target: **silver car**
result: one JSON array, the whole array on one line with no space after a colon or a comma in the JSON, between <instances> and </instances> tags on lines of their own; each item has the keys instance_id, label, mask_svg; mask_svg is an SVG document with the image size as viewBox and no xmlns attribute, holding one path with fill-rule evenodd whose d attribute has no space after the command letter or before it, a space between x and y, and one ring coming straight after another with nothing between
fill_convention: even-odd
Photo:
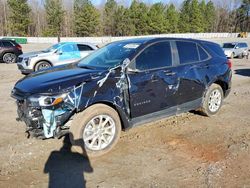
<instances>
[{"instance_id":1,"label":"silver car","mask_svg":"<svg viewBox=\"0 0 250 188\"><path fill-rule=\"evenodd\" d=\"M242 58L246 56L247 58L249 54L248 47L247 43L241 42L239 43L235 42L233 43L224 43L222 47L226 56L229 58L233 58L237 57Z\"/></svg>"},{"instance_id":2,"label":"silver car","mask_svg":"<svg viewBox=\"0 0 250 188\"><path fill-rule=\"evenodd\" d=\"M47 49L42 51L27 53L24 54L19 56L17 60L17 65L20 71L24 74L28 74L34 71L36 71L44 69L51 67L75 62L83 58L98 48L96 45L89 43L83 43L67 42L63 42L54 45Z\"/></svg>"}]
</instances>

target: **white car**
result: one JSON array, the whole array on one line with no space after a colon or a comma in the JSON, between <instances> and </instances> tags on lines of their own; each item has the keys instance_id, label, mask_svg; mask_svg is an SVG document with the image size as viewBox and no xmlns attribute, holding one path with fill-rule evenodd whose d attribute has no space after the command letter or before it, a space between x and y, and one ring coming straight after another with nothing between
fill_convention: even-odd
<instances>
[{"instance_id":1,"label":"white car","mask_svg":"<svg viewBox=\"0 0 250 188\"><path fill-rule=\"evenodd\" d=\"M66 42L63 42L56 44L45 50L36 52L26 53L23 54L18 57L17 62L18 69L24 74L28 74L34 71L42 70L51 67L75 62L83 58L91 53L98 48L97 46L91 43L86 43Z\"/></svg>"},{"instance_id":2,"label":"white car","mask_svg":"<svg viewBox=\"0 0 250 188\"><path fill-rule=\"evenodd\" d=\"M248 47L247 43L243 42L238 43L236 42L233 43L224 43L222 47L226 56L229 58L233 58L237 57L242 58L246 56L247 58L249 54Z\"/></svg>"}]
</instances>

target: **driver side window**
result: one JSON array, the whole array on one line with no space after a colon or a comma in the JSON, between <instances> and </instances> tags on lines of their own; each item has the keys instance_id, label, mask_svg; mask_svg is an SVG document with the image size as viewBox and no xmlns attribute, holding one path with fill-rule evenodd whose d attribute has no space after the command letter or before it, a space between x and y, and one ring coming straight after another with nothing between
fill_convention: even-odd
<instances>
[{"instance_id":1,"label":"driver side window","mask_svg":"<svg viewBox=\"0 0 250 188\"><path fill-rule=\"evenodd\" d=\"M147 70L164 67L171 66L172 64L172 60L171 47L170 42L166 41L162 42L159 42L148 47L135 59L135 68L139 70Z\"/></svg>"},{"instance_id":2,"label":"driver side window","mask_svg":"<svg viewBox=\"0 0 250 188\"><path fill-rule=\"evenodd\" d=\"M76 45L74 44L67 44L63 46L62 46L60 50L60 52L65 53L78 51L78 49Z\"/></svg>"}]
</instances>

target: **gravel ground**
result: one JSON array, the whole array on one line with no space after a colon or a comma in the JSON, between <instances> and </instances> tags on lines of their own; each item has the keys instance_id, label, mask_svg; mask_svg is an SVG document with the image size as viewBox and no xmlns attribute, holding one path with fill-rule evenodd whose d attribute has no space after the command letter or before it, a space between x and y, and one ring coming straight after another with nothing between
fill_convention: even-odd
<instances>
[{"instance_id":1,"label":"gravel ground","mask_svg":"<svg viewBox=\"0 0 250 188\"><path fill-rule=\"evenodd\" d=\"M10 92L17 80L23 77L17 69L16 65L1 64L0 77L0 117L0 187L84 187L86 182L86 187L209 187L250 187L250 69L250 60L233 59L233 87L230 95L225 101L221 111L215 116L210 118L191 113L184 114L141 126L122 133L121 138L114 150L102 157L92 160L83 157L73 152L67 139L51 139L47 140L27 139L24 133L24 125L15 121L16 115L15 101L10 96ZM33 45L24 45L24 51L40 50L49 44ZM215 39L220 43L224 39ZM235 39L226 40L235 41Z\"/></svg>"}]
</instances>

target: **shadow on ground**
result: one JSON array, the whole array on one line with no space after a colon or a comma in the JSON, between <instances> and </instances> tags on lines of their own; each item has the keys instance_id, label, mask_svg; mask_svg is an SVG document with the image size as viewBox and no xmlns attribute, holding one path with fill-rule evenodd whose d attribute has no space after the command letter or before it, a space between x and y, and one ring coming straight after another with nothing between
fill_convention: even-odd
<instances>
[{"instance_id":1,"label":"shadow on ground","mask_svg":"<svg viewBox=\"0 0 250 188\"><path fill-rule=\"evenodd\" d=\"M78 188L85 188L86 186L86 182L84 178L84 173L89 173L93 172L89 159L77 153L71 151L71 149L72 145L70 143L69 136L65 136L63 141L63 145L61 149L58 151L52 151L45 165L44 169L44 173L48 173L49 177L49 183L48 187L51 188L57 188L62 187L66 188L71 187Z\"/></svg>"},{"instance_id":2,"label":"shadow on ground","mask_svg":"<svg viewBox=\"0 0 250 188\"><path fill-rule=\"evenodd\" d=\"M236 71L235 69L235 74L241 75L244 76L250 77L250 69L237 69Z\"/></svg>"}]
</instances>

